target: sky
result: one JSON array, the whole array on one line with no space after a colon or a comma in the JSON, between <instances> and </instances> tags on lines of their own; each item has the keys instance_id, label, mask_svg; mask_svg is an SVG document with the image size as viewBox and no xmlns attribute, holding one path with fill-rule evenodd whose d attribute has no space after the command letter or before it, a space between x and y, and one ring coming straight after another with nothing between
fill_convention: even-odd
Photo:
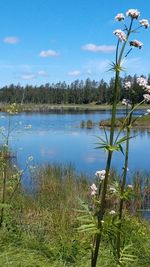
<instances>
[{"instance_id":1,"label":"sky","mask_svg":"<svg viewBox=\"0 0 150 267\"><path fill-rule=\"evenodd\" d=\"M114 74L108 71L110 64L115 58L115 50L117 39L112 32L116 29L122 29L122 23L114 21L115 16L119 13L125 13L128 9L133 8L138 9L141 13L140 18L150 19L150 1L136 0L55 0L0 0L0 87L14 83L24 85L28 84L37 85L48 83L56 83L60 81L66 81L68 84L74 81L89 78L98 81L102 79L108 81ZM133 49L124 65L126 72L121 76L138 73L138 75L150 73L150 51L149 47L150 33L150 29L142 29L131 38L141 40L143 44L142 49ZM136 27L139 22L135 22ZM127 24L130 19L127 18Z\"/></svg>"}]
</instances>

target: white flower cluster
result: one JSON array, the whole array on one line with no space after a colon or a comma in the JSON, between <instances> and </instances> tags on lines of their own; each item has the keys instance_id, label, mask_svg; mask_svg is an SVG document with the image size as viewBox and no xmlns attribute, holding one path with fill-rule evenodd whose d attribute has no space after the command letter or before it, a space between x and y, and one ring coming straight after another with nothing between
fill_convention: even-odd
<instances>
[{"instance_id":1,"label":"white flower cluster","mask_svg":"<svg viewBox=\"0 0 150 267\"><path fill-rule=\"evenodd\" d=\"M131 84L132 85L130 81L126 81L124 84L124 88L127 90L131 88Z\"/></svg>"},{"instance_id":2,"label":"white flower cluster","mask_svg":"<svg viewBox=\"0 0 150 267\"><path fill-rule=\"evenodd\" d=\"M110 187L109 189L111 193L116 193L116 189L114 187Z\"/></svg>"},{"instance_id":3,"label":"white flower cluster","mask_svg":"<svg viewBox=\"0 0 150 267\"><path fill-rule=\"evenodd\" d=\"M142 25L140 26L142 26L146 28L150 27L149 21L147 19L143 19L138 22Z\"/></svg>"},{"instance_id":4,"label":"white flower cluster","mask_svg":"<svg viewBox=\"0 0 150 267\"><path fill-rule=\"evenodd\" d=\"M143 96L146 101L150 101L150 94L144 94Z\"/></svg>"},{"instance_id":5,"label":"white flower cluster","mask_svg":"<svg viewBox=\"0 0 150 267\"><path fill-rule=\"evenodd\" d=\"M146 79L142 77L138 77L137 80L137 84L138 82L139 86L143 87L145 90L145 86L146 87L148 82L147 81Z\"/></svg>"},{"instance_id":6,"label":"white flower cluster","mask_svg":"<svg viewBox=\"0 0 150 267\"><path fill-rule=\"evenodd\" d=\"M142 42L137 40L134 40L129 42L130 46L131 46L141 49L143 45L143 43Z\"/></svg>"},{"instance_id":7,"label":"white flower cluster","mask_svg":"<svg viewBox=\"0 0 150 267\"><path fill-rule=\"evenodd\" d=\"M136 9L130 9L126 12L126 16L129 17L133 18L131 19L136 19L140 16L140 12ZM121 21L125 19L125 17L123 13L118 13L115 18L117 21ZM141 23L145 23L147 22L143 22ZM145 26L144 24L143 26Z\"/></svg>"},{"instance_id":8,"label":"white flower cluster","mask_svg":"<svg viewBox=\"0 0 150 267\"><path fill-rule=\"evenodd\" d=\"M127 187L132 190L133 190L133 185L129 184L128 183Z\"/></svg>"},{"instance_id":9,"label":"white flower cluster","mask_svg":"<svg viewBox=\"0 0 150 267\"><path fill-rule=\"evenodd\" d=\"M119 40L119 41L123 42L121 41L126 41L126 35L122 30L118 29L114 31L113 34L117 36Z\"/></svg>"},{"instance_id":10,"label":"white flower cluster","mask_svg":"<svg viewBox=\"0 0 150 267\"><path fill-rule=\"evenodd\" d=\"M138 19L139 15L140 17L140 12L136 9L130 9L126 12L126 16L129 17L131 17L133 19ZM117 37L118 37L120 41L126 41L126 35L122 30L118 29L113 32ZM138 48L141 49L143 44L141 44L143 43L137 40L135 40L130 42L130 45ZM141 19L139 22L141 26L143 26L146 30L149 26L150 27L149 21L146 19ZM125 19L125 17L123 13L119 13L115 16L115 20L119 21L119 22Z\"/></svg>"},{"instance_id":11,"label":"white flower cluster","mask_svg":"<svg viewBox=\"0 0 150 267\"><path fill-rule=\"evenodd\" d=\"M102 171L96 171L95 175L102 181L106 178L105 177L106 171L104 170L100 170Z\"/></svg>"},{"instance_id":12,"label":"white flower cluster","mask_svg":"<svg viewBox=\"0 0 150 267\"><path fill-rule=\"evenodd\" d=\"M33 156L29 156L27 160L29 161L33 161Z\"/></svg>"},{"instance_id":13,"label":"white flower cluster","mask_svg":"<svg viewBox=\"0 0 150 267\"><path fill-rule=\"evenodd\" d=\"M113 210L112 210L108 213L111 215L115 215L117 213Z\"/></svg>"},{"instance_id":14,"label":"white flower cluster","mask_svg":"<svg viewBox=\"0 0 150 267\"><path fill-rule=\"evenodd\" d=\"M122 102L123 105L131 107L131 101L127 99L123 99Z\"/></svg>"},{"instance_id":15,"label":"white flower cluster","mask_svg":"<svg viewBox=\"0 0 150 267\"><path fill-rule=\"evenodd\" d=\"M140 86L143 88L146 93L146 94L143 95L143 96L145 100L146 101L150 101L150 85L148 85L148 81L144 78L142 77L138 77L137 80L137 82L139 85Z\"/></svg>"},{"instance_id":16,"label":"white flower cluster","mask_svg":"<svg viewBox=\"0 0 150 267\"><path fill-rule=\"evenodd\" d=\"M91 190L91 196L95 196L97 192L98 189L94 183L90 186Z\"/></svg>"},{"instance_id":17,"label":"white flower cluster","mask_svg":"<svg viewBox=\"0 0 150 267\"><path fill-rule=\"evenodd\" d=\"M125 19L125 17L123 13L118 13L115 18L117 21L121 21Z\"/></svg>"},{"instance_id":18,"label":"white flower cluster","mask_svg":"<svg viewBox=\"0 0 150 267\"><path fill-rule=\"evenodd\" d=\"M126 16L130 16L132 19L136 19L140 16L140 12L136 9L130 9L126 12Z\"/></svg>"},{"instance_id":19,"label":"white flower cluster","mask_svg":"<svg viewBox=\"0 0 150 267\"><path fill-rule=\"evenodd\" d=\"M148 93L150 93L150 85L148 85L145 87L145 91Z\"/></svg>"}]
</instances>

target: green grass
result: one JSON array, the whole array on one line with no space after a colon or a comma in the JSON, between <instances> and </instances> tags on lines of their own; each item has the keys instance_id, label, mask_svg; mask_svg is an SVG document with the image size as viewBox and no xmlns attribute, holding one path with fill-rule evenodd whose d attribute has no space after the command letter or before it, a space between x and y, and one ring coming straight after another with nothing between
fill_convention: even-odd
<instances>
[{"instance_id":1,"label":"green grass","mask_svg":"<svg viewBox=\"0 0 150 267\"><path fill-rule=\"evenodd\" d=\"M34 187L36 184L36 191L31 194L27 193L21 186L11 203L11 207L5 210L4 226L0 229L0 267L37 267L61 267L65 266L80 267L86 267L90 266L90 249L91 239L90 235L78 231L80 223L77 219L80 214L78 210L81 210L79 198L90 204L90 198L89 189L90 183L85 175L77 175L72 166L47 166L43 167L38 167L31 176L32 184ZM150 266L150 228L148 223L127 213L124 219L123 236L125 245L131 244L129 253L137 256L136 262L130 264L126 264L127 267L146 267ZM110 221L110 217L106 216L104 220L106 221L106 227L103 238L101 255L97 266L109 266L116 267L116 265L110 241L114 233L109 226ZM110 177L116 176L114 171ZM138 186L141 184L138 181Z\"/></svg>"},{"instance_id":2,"label":"green grass","mask_svg":"<svg viewBox=\"0 0 150 267\"><path fill-rule=\"evenodd\" d=\"M92 111L107 110L111 110L111 105L105 104L101 104L97 105L96 103L84 104L46 104L42 104L26 103L28 104L18 105L19 112L53 112L57 111L70 112L77 112ZM8 109L9 105L10 104L1 103L0 106L0 110L5 112ZM125 109L125 108L120 102L117 107L117 109ZM138 108L141 109L146 109L150 106L146 105L142 105Z\"/></svg>"},{"instance_id":3,"label":"green grass","mask_svg":"<svg viewBox=\"0 0 150 267\"><path fill-rule=\"evenodd\" d=\"M132 121L133 119L132 127L135 128L148 128L146 129L150 128L150 115L145 115L147 116L137 117L133 117L133 118ZM105 120L101 121L99 125L102 126L110 127L111 123L111 121L109 120ZM124 118L118 118L120 119L116 119L116 121L115 126L117 127L121 127L124 121Z\"/></svg>"}]
</instances>

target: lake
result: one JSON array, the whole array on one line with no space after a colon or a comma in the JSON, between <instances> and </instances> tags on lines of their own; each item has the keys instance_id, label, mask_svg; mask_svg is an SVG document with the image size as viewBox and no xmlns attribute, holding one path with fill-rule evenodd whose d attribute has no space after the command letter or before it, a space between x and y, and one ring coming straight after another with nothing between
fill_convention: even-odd
<instances>
[{"instance_id":1,"label":"lake","mask_svg":"<svg viewBox=\"0 0 150 267\"><path fill-rule=\"evenodd\" d=\"M101 129L97 126L92 129L82 129L80 126L81 121L92 120L94 123L111 117L111 111L107 110L108 111L100 111L84 113L68 113L70 114L62 113L23 113L12 116L11 121L11 127L14 128L11 134L10 143L11 148L16 152L18 164L23 169L26 163L27 158L32 155L34 159L33 164L47 164L60 163L66 164L70 163L75 167L78 172L84 172L92 178L97 170L105 168L107 154L103 150L95 149L98 140L96 136L104 137L103 129ZM129 171L131 174L136 170L150 170L150 131L146 130L136 130L131 133L135 136L130 142ZM113 165L119 172L123 168L124 155L115 151L113 158ZM1 127L5 127L7 130L8 120L7 114L1 113L0 116ZM120 117L124 115L125 110L117 110L117 116ZM135 115L140 115L144 113L144 110L138 110ZM109 130L107 130L107 134L109 134Z\"/></svg>"}]
</instances>

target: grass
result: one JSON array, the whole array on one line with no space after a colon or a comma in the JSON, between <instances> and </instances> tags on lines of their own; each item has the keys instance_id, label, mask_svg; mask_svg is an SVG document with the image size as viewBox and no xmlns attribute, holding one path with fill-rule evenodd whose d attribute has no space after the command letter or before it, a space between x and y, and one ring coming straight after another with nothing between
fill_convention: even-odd
<instances>
[{"instance_id":1,"label":"grass","mask_svg":"<svg viewBox=\"0 0 150 267\"><path fill-rule=\"evenodd\" d=\"M91 128L98 127L110 127L111 125L111 120L109 119L107 120L103 120L99 122L93 122L92 120L88 120L86 121L82 120L80 124L80 128L93 129ZM138 128L149 129L150 127L150 114L145 116L139 117L133 117L132 129L133 128ZM115 127L122 127L123 123L125 118L118 118L115 123Z\"/></svg>"},{"instance_id":2,"label":"grass","mask_svg":"<svg viewBox=\"0 0 150 267\"><path fill-rule=\"evenodd\" d=\"M145 128L149 129L150 127L150 114L145 116L139 117L133 117L133 121L132 126L134 128ZM101 121L99 125L102 126L110 127L111 123L111 121L109 120L105 120ZM124 119L125 118L118 118L120 119L116 119L116 121L115 126L117 127L121 127L123 123Z\"/></svg>"},{"instance_id":3,"label":"grass","mask_svg":"<svg viewBox=\"0 0 150 267\"><path fill-rule=\"evenodd\" d=\"M50 166L38 167L31 175L31 185L36 189L30 195L21 185L11 203L11 207L5 210L5 218L3 226L0 230L0 267L8 267L12 266L17 267L62 267L60 266L86 267L90 266L90 249L91 239L90 235L83 232L77 231L80 224L78 219L81 208L79 199L81 199L90 205L90 198L89 189L90 183L85 175L77 175L72 166ZM150 264L150 228L149 223L126 212L124 223L124 231L123 235L125 244L131 244L130 253L137 255L136 261L132 264L128 263L126 267L148 267ZM113 250L109 242L114 233L111 229L110 224L110 216L106 215L105 221L106 221L105 233L103 239L101 259L99 259L98 267L103 266L107 266L117 267L113 255ZM141 184L138 178L138 191ZM110 177L116 176L114 171Z\"/></svg>"},{"instance_id":4,"label":"grass","mask_svg":"<svg viewBox=\"0 0 150 267\"><path fill-rule=\"evenodd\" d=\"M96 103L84 104L46 104L42 104L26 103L28 104L18 105L19 112L57 112L55 111L61 112L77 112L92 111L107 110L111 110L111 105L105 104L101 104L97 105ZM6 112L5 111L8 109L9 105L10 104L2 103L0 105L0 111ZM123 109L125 108L120 102L117 107L117 109ZM142 105L138 108L141 109L147 109L148 107L148 105Z\"/></svg>"}]
</instances>

